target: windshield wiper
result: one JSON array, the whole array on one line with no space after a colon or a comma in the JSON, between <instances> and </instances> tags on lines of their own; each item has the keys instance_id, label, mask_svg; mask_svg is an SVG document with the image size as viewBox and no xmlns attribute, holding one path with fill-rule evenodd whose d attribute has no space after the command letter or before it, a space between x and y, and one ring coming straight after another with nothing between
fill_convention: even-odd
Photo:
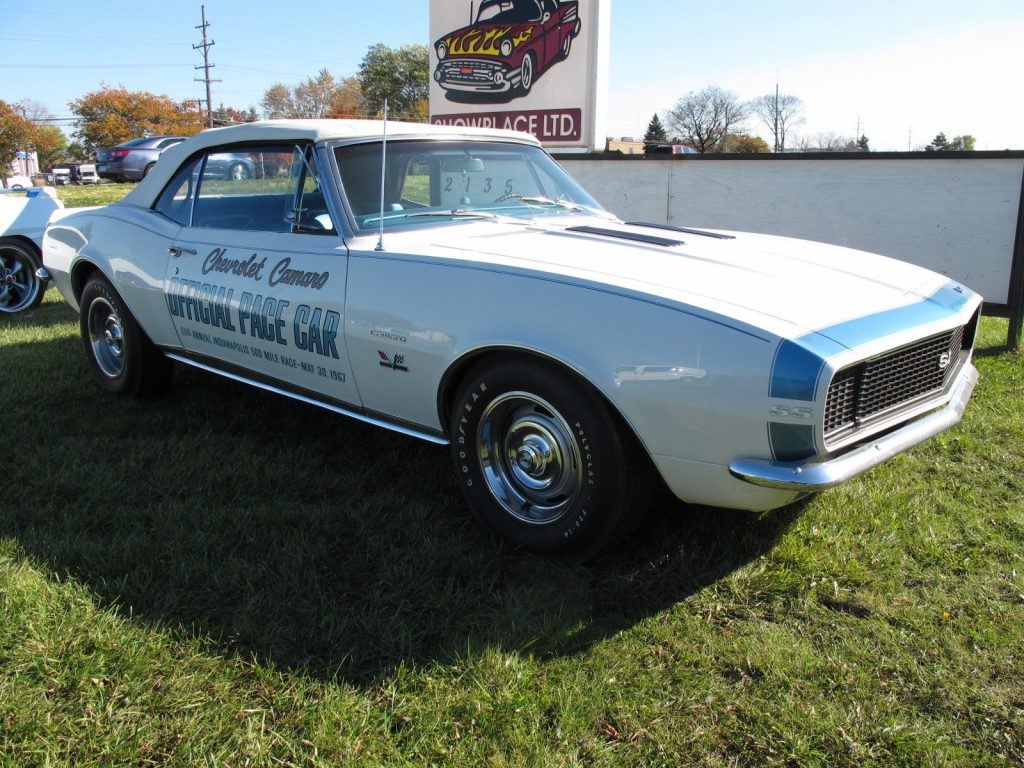
<instances>
[{"instance_id":1,"label":"windshield wiper","mask_svg":"<svg viewBox=\"0 0 1024 768\"><path fill-rule=\"evenodd\" d=\"M541 196L527 196L520 198L520 202L530 205L553 205L570 211L589 214L606 218L614 218L608 212L588 206L566 200L557 200Z\"/></svg>"},{"instance_id":2,"label":"windshield wiper","mask_svg":"<svg viewBox=\"0 0 1024 768\"><path fill-rule=\"evenodd\" d=\"M400 218L441 217L450 218L454 217L463 218L478 218L495 219L499 218L496 214L479 211L473 211L461 209L452 209L447 211L416 212L405 214Z\"/></svg>"},{"instance_id":3,"label":"windshield wiper","mask_svg":"<svg viewBox=\"0 0 1024 768\"><path fill-rule=\"evenodd\" d=\"M480 211L472 211L460 209L452 209L443 211L424 211L418 212L396 213L384 216L383 221L389 221L403 219L436 217L439 218L477 218L493 220L500 218L497 215ZM381 217L377 216L364 220L364 226L372 222L380 221Z\"/></svg>"},{"instance_id":4,"label":"windshield wiper","mask_svg":"<svg viewBox=\"0 0 1024 768\"><path fill-rule=\"evenodd\" d=\"M527 196L520 198L520 202L528 204L553 205L570 210L584 213L587 209L580 205L563 200L556 200L541 196Z\"/></svg>"}]
</instances>

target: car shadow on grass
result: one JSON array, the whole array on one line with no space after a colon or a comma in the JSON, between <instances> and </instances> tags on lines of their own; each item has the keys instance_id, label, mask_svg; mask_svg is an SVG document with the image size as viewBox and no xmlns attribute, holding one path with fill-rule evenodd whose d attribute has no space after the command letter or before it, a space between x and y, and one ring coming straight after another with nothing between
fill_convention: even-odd
<instances>
[{"instance_id":1,"label":"car shadow on grass","mask_svg":"<svg viewBox=\"0 0 1024 768\"><path fill-rule=\"evenodd\" d=\"M196 371L180 370L169 397L143 403L118 401L101 394L76 361L81 354L76 337L63 336L11 357L19 367L12 391L17 402L36 404L17 430L2 422L11 454L34 457L14 468L0 513L0 537L14 537L32 558L85 583L104 606L166 630L207 638L214 653L237 653L320 678L369 685L391 675L397 667L445 664L489 648L548 657L571 655L676 605L770 550L801 512L799 505L764 515L687 506L662 493L640 534L623 546L584 565L533 556L492 537L474 520L452 478L447 451ZM66 365L68 375L47 379L47 368Z\"/></svg>"},{"instance_id":2,"label":"car shadow on grass","mask_svg":"<svg viewBox=\"0 0 1024 768\"><path fill-rule=\"evenodd\" d=\"M78 315L66 304L62 301L55 301L48 295L43 303L34 309L13 314L0 314L0 330L7 329L16 329L21 327L46 330L58 325L70 323L77 328L78 324Z\"/></svg>"}]
</instances>

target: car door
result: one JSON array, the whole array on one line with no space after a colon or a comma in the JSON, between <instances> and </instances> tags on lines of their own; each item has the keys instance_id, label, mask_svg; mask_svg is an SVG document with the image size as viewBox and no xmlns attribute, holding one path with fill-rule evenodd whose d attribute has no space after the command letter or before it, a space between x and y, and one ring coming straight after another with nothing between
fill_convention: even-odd
<instances>
[{"instance_id":1,"label":"car door","mask_svg":"<svg viewBox=\"0 0 1024 768\"><path fill-rule=\"evenodd\" d=\"M289 145L268 145L256 147L228 147L210 150L194 170L197 188L188 222L172 245L165 285L168 310L175 319L181 346L197 361L300 394L310 393L322 399L360 405L344 337L344 309L348 262L347 247L331 216L328 200L319 183L312 148ZM205 163L225 167L243 152L256 172L252 178L215 178L202 171Z\"/></svg>"}]
</instances>

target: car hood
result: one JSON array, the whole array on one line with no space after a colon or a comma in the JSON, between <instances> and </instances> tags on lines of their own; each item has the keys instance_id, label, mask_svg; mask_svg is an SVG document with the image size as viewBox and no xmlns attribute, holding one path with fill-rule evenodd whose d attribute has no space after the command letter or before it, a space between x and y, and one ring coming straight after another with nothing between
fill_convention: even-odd
<instances>
[{"instance_id":1,"label":"car hood","mask_svg":"<svg viewBox=\"0 0 1024 768\"><path fill-rule=\"evenodd\" d=\"M654 228L627 225L601 218L567 217L560 220L523 225L493 222L465 223L422 230L414 235L417 242L429 238L433 254L553 275L685 307L694 307L791 338L855 319L922 302L950 283L947 277L907 263L861 251L804 240L748 233L716 231L729 239ZM672 245L638 242L617 236L624 233L628 237L653 237L679 243ZM595 227L608 233L572 231L581 226Z\"/></svg>"},{"instance_id":2,"label":"car hood","mask_svg":"<svg viewBox=\"0 0 1024 768\"><path fill-rule=\"evenodd\" d=\"M449 34L439 40L437 44L446 43L450 56L482 56L501 57L499 46L501 41L507 38L512 40L514 48L531 39L535 35L536 24L531 22L511 24L482 24L465 27Z\"/></svg>"}]
</instances>

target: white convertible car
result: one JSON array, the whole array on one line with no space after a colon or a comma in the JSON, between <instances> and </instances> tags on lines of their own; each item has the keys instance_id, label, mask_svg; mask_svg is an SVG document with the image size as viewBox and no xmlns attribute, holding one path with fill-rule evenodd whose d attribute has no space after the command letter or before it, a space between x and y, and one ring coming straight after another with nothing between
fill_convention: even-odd
<instances>
[{"instance_id":1,"label":"white convertible car","mask_svg":"<svg viewBox=\"0 0 1024 768\"><path fill-rule=\"evenodd\" d=\"M167 151L152 172L119 204L67 215L47 229L42 273L80 313L85 353L102 388L129 398L165 389L174 363L186 364L435 443L450 444L454 467L468 502L493 530L535 551L587 553L619 539L640 520L657 475L686 502L752 510L776 508L856 475L959 421L978 376L970 361L982 298L942 275L873 254L779 237L624 223L607 213L527 135L391 123L386 144L380 122L274 121L207 131ZM242 180L218 171L240 160L253 170Z\"/></svg>"}]
</instances>

